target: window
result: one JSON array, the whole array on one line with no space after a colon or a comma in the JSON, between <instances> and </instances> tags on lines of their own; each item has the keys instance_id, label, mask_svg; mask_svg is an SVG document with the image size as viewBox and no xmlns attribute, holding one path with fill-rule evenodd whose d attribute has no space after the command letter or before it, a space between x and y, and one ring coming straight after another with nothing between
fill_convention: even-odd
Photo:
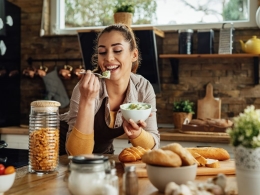
<instances>
[{"instance_id":1,"label":"window","mask_svg":"<svg viewBox=\"0 0 260 195\"><path fill-rule=\"evenodd\" d=\"M135 6L135 11L133 21L133 26L155 26L162 30L174 30L191 28L194 29L198 29L221 28L223 23L233 23L234 27L255 27L257 26L255 18L258 2L257 0L131 0ZM65 0L51 0L51 34L75 34L77 29L103 28L105 26L113 23L113 8L116 4L117 0Z\"/></svg>"}]
</instances>

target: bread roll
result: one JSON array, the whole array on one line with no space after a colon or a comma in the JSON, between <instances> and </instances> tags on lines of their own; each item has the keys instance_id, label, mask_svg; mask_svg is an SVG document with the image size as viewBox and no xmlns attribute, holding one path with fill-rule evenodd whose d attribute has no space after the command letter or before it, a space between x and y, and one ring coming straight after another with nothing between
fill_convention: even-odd
<instances>
[{"instance_id":1,"label":"bread roll","mask_svg":"<svg viewBox=\"0 0 260 195\"><path fill-rule=\"evenodd\" d=\"M195 152L199 154L205 158L216 159L214 160L219 160L221 161L230 159L230 155L229 154L226 150L222 148L210 147L199 147L197 148L187 148L187 150L191 153Z\"/></svg>"},{"instance_id":2,"label":"bread roll","mask_svg":"<svg viewBox=\"0 0 260 195\"><path fill-rule=\"evenodd\" d=\"M180 167L182 163L181 159L179 155L169 150L156 149L145 153L142 157L142 161L145 163L153 165L167 166L170 167Z\"/></svg>"},{"instance_id":3,"label":"bread roll","mask_svg":"<svg viewBox=\"0 0 260 195\"><path fill-rule=\"evenodd\" d=\"M171 143L173 144L169 144L163 147L161 147L161 149L166 150L170 150L175 153L179 155L182 161L182 166L184 166L196 164L196 160L195 159L191 154L191 153L181 146L180 144L176 143Z\"/></svg>"},{"instance_id":4,"label":"bread roll","mask_svg":"<svg viewBox=\"0 0 260 195\"><path fill-rule=\"evenodd\" d=\"M132 147L126 148L122 150L118 157L120 162L133 162L139 160L141 160L141 158L143 155L145 153L150 150L147 150L141 147L142 146L138 146L136 147Z\"/></svg>"}]
</instances>

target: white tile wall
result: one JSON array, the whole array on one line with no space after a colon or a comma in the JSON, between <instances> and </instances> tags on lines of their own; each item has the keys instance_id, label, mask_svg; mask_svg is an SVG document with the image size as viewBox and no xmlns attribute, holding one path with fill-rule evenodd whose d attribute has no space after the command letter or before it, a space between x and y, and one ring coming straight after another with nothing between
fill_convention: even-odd
<instances>
[{"instance_id":1,"label":"white tile wall","mask_svg":"<svg viewBox=\"0 0 260 195\"><path fill-rule=\"evenodd\" d=\"M29 135L22 135L6 134L2 134L1 136L1 140L3 140L8 144L7 148L24 149L28 149L29 137Z\"/></svg>"}]
</instances>

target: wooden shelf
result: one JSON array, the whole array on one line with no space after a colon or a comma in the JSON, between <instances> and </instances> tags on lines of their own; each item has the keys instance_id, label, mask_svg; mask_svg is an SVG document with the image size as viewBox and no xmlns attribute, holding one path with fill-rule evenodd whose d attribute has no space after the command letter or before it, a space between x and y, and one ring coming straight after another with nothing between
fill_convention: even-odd
<instances>
[{"instance_id":1,"label":"wooden shelf","mask_svg":"<svg viewBox=\"0 0 260 195\"><path fill-rule=\"evenodd\" d=\"M179 82L179 78L178 74L179 70L179 59L192 59L211 58L253 58L254 62L253 61L254 69L254 84L259 84L259 59L260 55L258 54L160 54L159 56L160 58L169 59L171 63L172 68L173 82L174 84L178 84Z\"/></svg>"}]
</instances>

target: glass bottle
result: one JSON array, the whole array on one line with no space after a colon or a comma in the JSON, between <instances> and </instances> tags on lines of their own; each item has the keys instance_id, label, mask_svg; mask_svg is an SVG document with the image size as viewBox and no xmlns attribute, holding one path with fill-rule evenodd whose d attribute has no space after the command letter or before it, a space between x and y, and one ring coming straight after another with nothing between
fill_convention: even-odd
<instances>
[{"instance_id":1,"label":"glass bottle","mask_svg":"<svg viewBox=\"0 0 260 195\"><path fill-rule=\"evenodd\" d=\"M137 195L138 193L138 177L135 170L136 170L136 167L134 166L128 166L130 167L125 167L125 172L123 176L123 187L124 195Z\"/></svg>"},{"instance_id":2,"label":"glass bottle","mask_svg":"<svg viewBox=\"0 0 260 195\"><path fill-rule=\"evenodd\" d=\"M33 101L31 104L31 109L29 119L29 164L28 171L32 173L46 173L55 171L58 167L59 159L59 126L60 122L59 117L59 109L60 103L56 101L38 100L40 101Z\"/></svg>"},{"instance_id":3,"label":"glass bottle","mask_svg":"<svg viewBox=\"0 0 260 195\"><path fill-rule=\"evenodd\" d=\"M115 195L118 195L119 193L119 185L118 181L119 182L116 170L115 168L111 169L107 169L106 172L105 183L109 185L109 186L106 186L108 187L110 186L114 187L115 190L116 188L116 192Z\"/></svg>"}]
</instances>

